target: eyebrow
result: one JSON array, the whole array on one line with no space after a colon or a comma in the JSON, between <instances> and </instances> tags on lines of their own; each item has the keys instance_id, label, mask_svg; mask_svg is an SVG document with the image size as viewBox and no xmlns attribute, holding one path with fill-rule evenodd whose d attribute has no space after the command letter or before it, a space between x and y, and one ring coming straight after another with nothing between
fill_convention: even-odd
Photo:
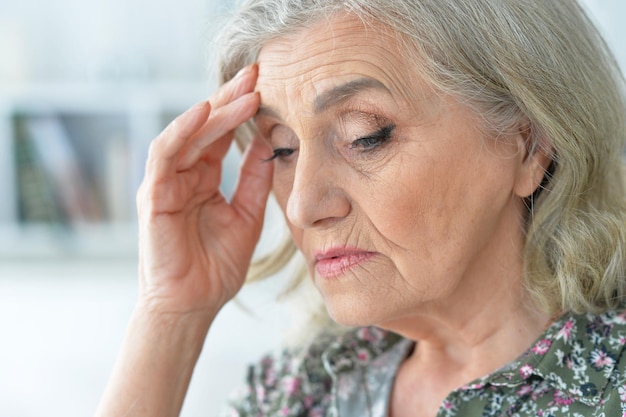
<instances>
[{"instance_id":1,"label":"eyebrow","mask_svg":"<svg viewBox=\"0 0 626 417\"><path fill-rule=\"evenodd\" d=\"M373 89L377 90L381 90L390 94L389 89L381 82L372 78L363 77L337 86L325 91L315 98L314 105L314 111L318 114L326 110L331 107L341 104L343 102L364 91ZM269 106L261 105L258 110L256 116L267 116L279 118L277 111Z\"/></svg>"},{"instance_id":2,"label":"eyebrow","mask_svg":"<svg viewBox=\"0 0 626 417\"><path fill-rule=\"evenodd\" d=\"M379 81L371 78L360 78L335 87L329 90L324 92L315 99L315 112L319 113L333 106L335 106L364 91L372 89L381 90L390 93L386 86Z\"/></svg>"}]
</instances>

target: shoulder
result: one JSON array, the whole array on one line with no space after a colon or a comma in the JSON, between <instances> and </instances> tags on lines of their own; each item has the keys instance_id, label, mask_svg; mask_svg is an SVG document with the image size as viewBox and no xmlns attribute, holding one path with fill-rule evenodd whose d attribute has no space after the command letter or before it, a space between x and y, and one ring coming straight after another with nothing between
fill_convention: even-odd
<instances>
[{"instance_id":1,"label":"shoulder","mask_svg":"<svg viewBox=\"0 0 626 417\"><path fill-rule=\"evenodd\" d=\"M544 373L559 382L561 386L569 386L572 392L592 391L598 394L611 386L616 374L622 374L626 367L626 357L623 353L626 346L626 310L620 309L597 314L588 313L584 314L567 314L553 324L544 335L531 349L528 353L536 359L540 368L544 367Z\"/></svg>"},{"instance_id":2,"label":"shoulder","mask_svg":"<svg viewBox=\"0 0 626 417\"><path fill-rule=\"evenodd\" d=\"M516 360L492 374L475 381L453 392L445 401L450 410L447 415L471 415L470 410L482 409L484 415L495 415L528 416L621 416L626 414L626 311L620 309L597 314L581 314L567 313L553 323L527 351Z\"/></svg>"},{"instance_id":3,"label":"shoulder","mask_svg":"<svg viewBox=\"0 0 626 417\"><path fill-rule=\"evenodd\" d=\"M541 380L543 399L536 395L535 400L547 407L564 407L575 415L574 411L595 409L598 413L602 410L610 410L612 415L619 410L619 416L626 410L626 355L624 355L626 344L626 310L620 309L597 314L566 314L553 324L528 352L520 363L518 371L526 381L531 381L534 376ZM553 394L546 396L549 391Z\"/></svg>"}]
</instances>

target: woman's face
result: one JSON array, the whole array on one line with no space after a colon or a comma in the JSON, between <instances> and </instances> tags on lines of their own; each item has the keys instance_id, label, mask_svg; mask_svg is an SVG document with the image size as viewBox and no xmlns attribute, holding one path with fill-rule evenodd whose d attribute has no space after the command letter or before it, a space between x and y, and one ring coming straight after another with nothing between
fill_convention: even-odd
<instances>
[{"instance_id":1,"label":"woman's face","mask_svg":"<svg viewBox=\"0 0 626 417\"><path fill-rule=\"evenodd\" d=\"M428 87L391 34L372 26L365 27L358 19L342 16L268 43L260 52L258 87L262 103L255 122L274 150L274 192L288 222L296 244L304 255L315 284L321 293L333 319L348 325L381 324L400 320L437 305L464 302L481 291L490 292L491 276L519 271L523 207L519 195L525 193L524 146L522 134L495 139L484 133L477 117L466 106Z\"/></svg>"}]
</instances>

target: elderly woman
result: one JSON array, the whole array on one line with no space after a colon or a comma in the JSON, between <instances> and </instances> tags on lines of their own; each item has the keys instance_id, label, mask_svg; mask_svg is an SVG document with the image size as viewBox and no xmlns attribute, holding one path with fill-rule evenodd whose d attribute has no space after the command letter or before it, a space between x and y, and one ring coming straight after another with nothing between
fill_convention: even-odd
<instances>
[{"instance_id":1,"label":"elderly woman","mask_svg":"<svg viewBox=\"0 0 626 417\"><path fill-rule=\"evenodd\" d=\"M621 310L626 288L626 196L622 168L626 112L622 77L601 38L575 0L251 0L240 10L221 38L223 85L208 102L198 104L173 122L152 144L144 182L138 196L140 227L140 295L121 354L97 415L177 416L208 329L221 307L233 298L244 282L261 228L268 194L273 190L293 238L260 268L261 272L282 267L295 245L304 257L309 275L333 320L348 328L339 334L321 331L317 340L251 367L246 391L228 407L233 416L626 416L626 312ZM230 203L219 191L221 162L234 136L246 148L238 185Z\"/></svg>"}]
</instances>

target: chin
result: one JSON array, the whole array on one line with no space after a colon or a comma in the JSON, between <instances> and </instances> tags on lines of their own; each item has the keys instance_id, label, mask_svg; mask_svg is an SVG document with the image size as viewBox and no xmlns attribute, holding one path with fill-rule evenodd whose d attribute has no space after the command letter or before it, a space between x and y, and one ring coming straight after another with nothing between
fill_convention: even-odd
<instances>
[{"instance_id":1,"label":"chin","mask_svg":"<svg viewBox=\"0 0 626 417\"><path fill-rule=\"evenodd\" d=\"M358 296L352 295L346 296L337 296L323 297L327 312L331 319L341 326L352 327L358 327L371 326L385 321L382 312L377 308L371 308L378 305L374 303L361 300Z\"/></svg>"}]
</instances>

